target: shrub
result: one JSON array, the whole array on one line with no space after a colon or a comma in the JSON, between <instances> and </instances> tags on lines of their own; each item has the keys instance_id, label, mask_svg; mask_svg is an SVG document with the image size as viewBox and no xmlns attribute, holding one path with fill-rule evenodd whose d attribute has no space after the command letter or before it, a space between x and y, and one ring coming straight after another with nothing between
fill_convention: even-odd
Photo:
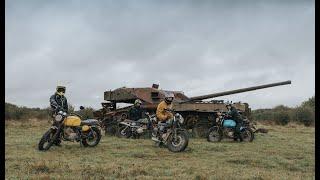
<instances>
[{"instance_id":1,"label":"shrub","mask_svg":"<svg viewBox=\"0 0 320 180\"><path fill-rule=\"evenodd\" d=\"M314 122L314 113L312 109L313 108L307 107L298 107L297 109L296 107L295 114L295 120L302 123L306 126L309 126L313 124Z\"/></svg>"},{"instance_id":2,"label":"shrub","mask_svg":"<svg viewBox=\"0 0 320 180\"><path fill-rule=\"evenodd\" d=\"M275 112L273 115L274 120L276 124L281 125L287 125L289 123L290 119L288 112L284 111L279 111L281 112Z\"/></svg>"},{"instance_id":3,"label":"shrub","mask_svg":"<svg viewBox=\"0 0 320 180\"><path fill-rule=\"evenodd\" d=\"M94 108L88 107L82 110L77 111L77 113L81 115L83 118L84 119L89 119L94 117L93 112L96 110L92 109Z\"/></svg>"}]
</instances>

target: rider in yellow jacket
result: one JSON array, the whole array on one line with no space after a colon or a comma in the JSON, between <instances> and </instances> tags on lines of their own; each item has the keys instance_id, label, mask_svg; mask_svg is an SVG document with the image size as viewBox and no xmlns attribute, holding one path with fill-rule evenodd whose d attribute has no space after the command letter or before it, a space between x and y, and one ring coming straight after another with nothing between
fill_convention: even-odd
<instances>
[{"instance_id":1,"label":"rider in yellow jacket","mask_svg":"<svg viewBox=\"0 0 320 180\"><path fill-rule=\"evenodd\" d=\"M171 93L167 93L165 97L164 101L160 102L160 103L157 107L156 114L158 121L165 122L168 120L173 118L173 114L170 112L165 110L168 109L172 109L172 102L174 98L174 95Z\"/></svg>"}]
</instances>

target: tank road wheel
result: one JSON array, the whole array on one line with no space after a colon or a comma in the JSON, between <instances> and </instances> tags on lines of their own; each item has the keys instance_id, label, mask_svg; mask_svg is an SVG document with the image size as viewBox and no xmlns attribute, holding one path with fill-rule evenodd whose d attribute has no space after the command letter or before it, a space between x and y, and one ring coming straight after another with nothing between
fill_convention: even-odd
<instances>
[{"instance_id":1,"label":"tank road wheel","mask_svg":"<svg viewBox=\"0 0 320 180\"><path fill-rule=\"evenodd\" d=\"M196 125L192 128L192 132L195 138L196 137L206 137L208 130L207 126L206 128L205 125L198 124Z\"/></svg>"},{"instance_id":2,"label":"tank road wheel","mask_svg":"<svg viewBox=\"0 0 320 180\"><path fill-rule=\"evenodd\" d=\"M128 118L128 117L127 113L122 113L120 117L121 120L124 120Z\"/></svg>"},{"instance_id":3,"label":"tank road wheel","mask_svg":"<svg viewBox=\"0 0 320 180\"><path fill-rule=\"evenodd\" d=\"M105 135L109 135L114 136L117 132L117 126L115 125L110 125L112 124L108 125L105 127Z\"/></svg>"},{"instance_id":4,"label":"tank road wheel","mask_svg":"<svg viewBox=\"0 0 320 180\"><path fill-rule=\"evenodd\" d=\"M192 129L196 124L198 120L198 116L192 115L187 115L185 119L186 120L186 124L185 122L187 129Z\"/></svg>"}]
</instances>

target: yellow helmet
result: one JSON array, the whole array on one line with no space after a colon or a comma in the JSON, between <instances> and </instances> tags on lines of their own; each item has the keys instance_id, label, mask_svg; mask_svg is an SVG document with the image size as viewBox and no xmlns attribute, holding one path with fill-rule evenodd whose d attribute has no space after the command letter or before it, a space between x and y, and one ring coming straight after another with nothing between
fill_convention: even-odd
<instances>
[{"instance_id":1,"label":"yellow helmet","mask_svg":"<svg viewBox=\"0 0 320 180\"><path fill-rule=\"evenodd\" d=\"M61 96L63 96L65 94L66 88L65 86L57 86L56 89L56 93Z\"/></svg>"}]
</instances>

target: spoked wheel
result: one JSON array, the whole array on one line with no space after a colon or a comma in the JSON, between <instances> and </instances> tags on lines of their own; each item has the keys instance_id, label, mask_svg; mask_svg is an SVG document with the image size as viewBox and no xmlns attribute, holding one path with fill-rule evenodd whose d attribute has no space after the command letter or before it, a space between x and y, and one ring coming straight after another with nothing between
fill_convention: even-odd
<instances>
[{"instance_id":1,"label":"spoked wheel","mask_svg":"<svg viewBox=\"0 0 320 180\"><path fill-rule=\"evenodd\" d=\"M101 132L98 128L94 127L91 127L90 133L89 131L88 133L88 137L86 139L82 140L82 144L86 147L92 147L97 146L101 139Z\"/></svg>"},{"instance_id":2,"label":"spoked wheel","mask_svg":"<svg viewBox=\"0 0 320 180\"><path fill-rule=\"evenodd\" d=\"M241 133L241 134L243 141L248 142L252 142L254 138L254 134L252 130L248 128L244 129Z\"/></svg>"},{"instance_id":3,"label":"spoked wheel","mask_svg":"<svg viewBox=\"0 0 320 180\"><path fill-rule=\"evenodd\" d=\"M119 127L117 132L117 136L121 138L127 138L131 137L132 133L131 132L131 128L127 126L122 126L120 127Z\"/></svg>"},{"instance_id":4,"label":"spoked wheel","mask_svg":"<svg viewBox=\"0 0 320 180\"><path fill-rule=\"evenodd\" d=\"M49 129L42 137L38 144L38 149L41 151L47 151L54 143L53 136L54 138L55 131L53 129Z\"/></svg>"},{"instance_id":5,"label":"spoked wheel","mask_svg":"<svg viewBox=\"0 0 320 180\"><path fill-rule=\"evenodd\" d=\"M207 141L212 142L220 142L222 139L222 134L219 130L218 128L214 128L210 130L208 134Z\"/></svg>"},{"instance_id":6,"label":"spoked wheel","mask_svg":"<svg viewBox=\"0 0 320 180\"><path fill-rule=\"evenodd\" d=\"M188 144L188 139L189 141L188 135L183 131L179 131L181 132L177 132L176 137L174 137L174 134L171 134L168 140L167 146L170 151L175 152L179 152L184 151Z\"/></svg>"}]
</instances>

